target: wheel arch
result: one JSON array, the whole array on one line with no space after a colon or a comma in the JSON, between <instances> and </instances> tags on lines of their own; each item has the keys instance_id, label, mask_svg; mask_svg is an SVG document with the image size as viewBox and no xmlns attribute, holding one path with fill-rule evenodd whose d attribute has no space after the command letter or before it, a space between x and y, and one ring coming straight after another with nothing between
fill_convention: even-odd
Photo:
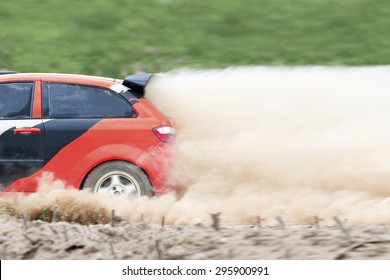
<instances>
[{"instance_id":1,"label":"wheel arch","mask_svg":"<svg viewBox=\"0 0 390 280\"><path fill-rule=\"evenodd\" d=\"M88 176L97 168L103 164L109 163L112 162L125 162L133 165L136 166L145 174L149 181L152 187L153 192L154 194L154 190L153 183L150 176L149 175L142 166L139 165L131 161L126 160L122 159L110 159L98 163L93 166L84 176L79 186L79 188L81 191L84 187L85 182Z\"/></svg>"},{"instance_id":2,"label":"wheel arch","mask_svg":"<svg viewBox=\"0 0 390 280\"><path fill-rule=\"evenodd\" d=\"M148 178L154 189L154 185L152 177L147 171L147 168L144 167L142 163L148 155L146 152L128 145L118 144L113 145L107 145L99 148L90 152L83 157L79 159L69 172L70 176L68 180L69 180L70 184L77 188L81 189L87 177L94 169L102 164L112 161L123 161L134 165L139 167L142 171Z\"/></svg>"}]
</instances>

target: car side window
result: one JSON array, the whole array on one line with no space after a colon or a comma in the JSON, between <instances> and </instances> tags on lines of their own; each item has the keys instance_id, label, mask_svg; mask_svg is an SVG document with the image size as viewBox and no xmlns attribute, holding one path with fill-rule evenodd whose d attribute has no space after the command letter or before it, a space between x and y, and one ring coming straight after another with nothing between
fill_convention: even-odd
<instances>
[{"instance_id":1,"label":"car side window","mask_svg":"<svg viewBox=\"0 0 390 280\"><path fill-rule=\"evenodd\" d=\"M25 118L30 118L32 109L32 96L34 87L33 83L2 83L0 86L0 119L4 119Z\"/></svg>"},{"instance_id":2,"label":"car side window","mask_svg":"<svg viewBox=\"0 0 390 280\"><path fill-rule=\"evenodd\" d=\"M43 116L49 118L109 118L132 117L136 117L136 114L129 103L120 95L108 89L92 86L75 84L44 82L42 86L43 96Z\"/></svg>"}]
</instances>

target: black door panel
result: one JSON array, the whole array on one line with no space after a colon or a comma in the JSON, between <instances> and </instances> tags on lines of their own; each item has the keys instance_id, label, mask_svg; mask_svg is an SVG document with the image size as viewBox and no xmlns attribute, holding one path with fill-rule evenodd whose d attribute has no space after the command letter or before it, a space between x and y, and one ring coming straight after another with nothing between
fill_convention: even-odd
<instances>
[{"instance_id":1,"label":"black door panel","mask_svg":"<svg viewBox=\"0 0 390 280\"><path fill-rule=\"evenodd\" d=\"M44 133L44 128L41 120L29 119L31 120L0 120L0 189L3 189L14 181L20 178L26 177L31 175L43 167L43 155ZM25 128L32 128L39 129L41 133L36 133L37 130L31 130L35 133L28 133L28 129ZM22 129L22 128L27 130L23 130L22 133L15 133L15 129Z\"/></svg>"}]
</instances>

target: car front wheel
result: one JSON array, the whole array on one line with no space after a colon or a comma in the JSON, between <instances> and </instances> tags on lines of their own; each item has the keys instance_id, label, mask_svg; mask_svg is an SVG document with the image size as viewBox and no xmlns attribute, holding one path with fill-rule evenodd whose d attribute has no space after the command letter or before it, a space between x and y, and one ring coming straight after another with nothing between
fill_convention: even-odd
<instances>
[{"instance_id":1,"label":"car front wheel","mask_svg":"<svg viewBox=\"0 0 390 280\"><path fill-rule=\"evenodd\" d=\"M87 177L83 186L83 189L91 190L92 192L120 198L124 198L130 201L132 201L142 196L153 196L153 190L149 179L146 174L142 171L140 167L130 163L122 161L112 161L100 165L93 169Z\"/></svg>"}]
</instances>

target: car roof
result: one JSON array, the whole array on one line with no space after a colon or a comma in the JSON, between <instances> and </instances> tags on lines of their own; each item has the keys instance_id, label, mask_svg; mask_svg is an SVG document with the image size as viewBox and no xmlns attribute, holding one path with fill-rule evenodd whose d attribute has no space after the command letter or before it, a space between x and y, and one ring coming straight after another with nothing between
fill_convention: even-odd
<instances>
[{"instance_id":1,"label":"car roof","mask_svg":"<svg viewBox=\"0 0 390 280\"><path fill-rule=\"evenodd\" d=\"M100 86L109 85L115 83L119 83L120 81L113 78L94 76L74 74L50 73L16 73L14 74L6 74L0 75L0 82L11 81L32 81L39 80L51 82L59 82L78 83L96 85L102 85Z\"/></svg>"}]
</instances>

